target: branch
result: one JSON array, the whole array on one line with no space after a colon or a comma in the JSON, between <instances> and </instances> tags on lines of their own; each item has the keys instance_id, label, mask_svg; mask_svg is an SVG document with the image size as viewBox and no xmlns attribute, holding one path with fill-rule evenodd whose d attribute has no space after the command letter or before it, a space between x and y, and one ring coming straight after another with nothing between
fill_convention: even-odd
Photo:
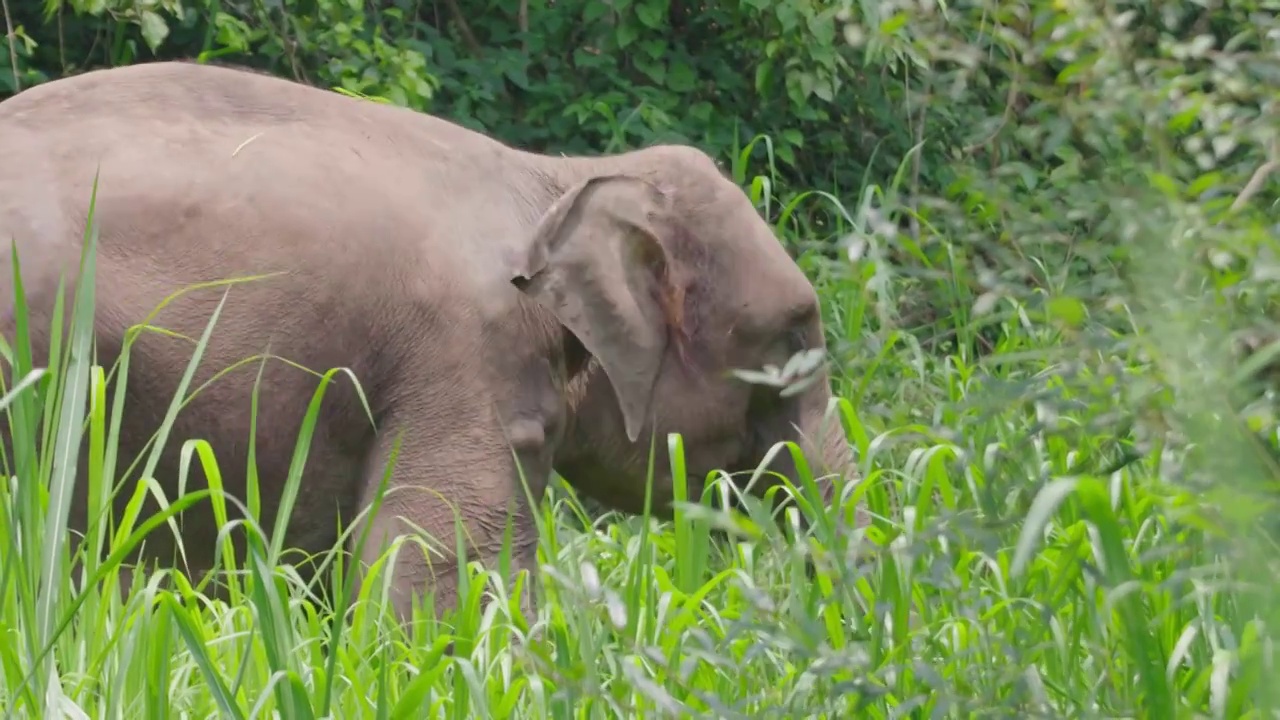
<instances>
[{"instance_id":1,"label":"branch","mask_svg":"<svg viewBox=\"0 0 1280 720\"><path fill-rule=\"evenodd\" d=\"M919 218L920 179L922 170L922 157L924 150L924 138L929 96L933 93L932 82L926 80L920 104L919 119L916 124L914 142L914 156L912 164L911 193L911 211L909 223L913 239L919 241L921 236Z\"/></svg>"},{"instance_id":2,"label":"branch","mask_svg":"<svg viewBox=\"0 0 1280 720\"><path fill-rule=\"evenodd\" d=\"M528 52L528 41L527 36L529 29L529 11L528 0L520 0L518 11L518 28L522 37L521 39L522 51L527 54Z\"/></svg>"},{"instance_id":3,"label":"branch","mask_svg":"<svg viewBox=\"0 0 1280 720\"><path fill-rule=\"evenodd\" d=\"M478 58L483 55L482 49L466 20L465 16L458 3L457 0L445 0L448 6L465 44L472 55Z\"/></svg>"},{"instance_id":4,"label":"branch","mask_svg":"<svg viewBox=\"0 0 1280 720\"><path fill-rule=\"evenodd\" d=\"M1005 106L1002 112L1001 119L996 128L986 137L962 148L961 153L968 155L989 144L998 137L1015 115L1015 105L1020 97L1019 76L1014 76L1011 80L1009 89L1007 94Z\"/></svg>"},{"instance_id":5,"label":"branch","mask_svg":"<svg viewBox=\"0 0 1280 720\"><path fill-rule=\"evenodd\" d=\"M18 60L15 43L16 37L7 0L0 0L0 7L3 11L9 53L14 84L14 94L21 92L22 88L19 72Z\"/></svg>"},{"instance_id":6,"label":"branch","mask_svg":"<svg viewBox=\"0 0 1280 720\"><path fill-rule=\"evenodd\" d=\"M281 28L277 31L274 22L271 18L270 11L262 0L256 0L255 5L259 19L267 25L269 30L277 34L290 66L294 79L300 83L311 84L305 72L298 63L296 52L296 42L288 33L290 26L290 18L287 13L282 13L282 19Z\"/></svg>"},{"instance_id":7,"label":"branch","mask_svg":"<svg viewBox=\"0 0 1280 720\"><path fill-rule=\"evenodd\" d=\"M1269 175L1280 168L1280 160L1277 156L1277 145L1273 143L1269 155L1268 160L1258 167L1231 205L1229 211L1233 213L1238 211L1255 195L1260 192Z\"/></svg>"}]
</instances>

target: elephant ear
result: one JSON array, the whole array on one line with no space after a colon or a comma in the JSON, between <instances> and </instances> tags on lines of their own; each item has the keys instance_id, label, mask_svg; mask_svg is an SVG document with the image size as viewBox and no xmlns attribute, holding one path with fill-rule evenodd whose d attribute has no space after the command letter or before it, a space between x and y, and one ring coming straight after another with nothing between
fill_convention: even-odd
<instances>
[{"instance_id":1,"label":"elephant ear","mask_svg":"<svg viewBox=\"0 0 1280 720\"><path fill-rule=\"evenodd\" d=\"M523 267L511 282L554 315L600 363L619 400L628 439L635 442L649 412L653 389L667 348L672 304L677 296L671 283L670 258L660 236L670 209L670 199L654 185L632 176L606 176L592 178L573 186L547 210L537 225Z\"/></svg>"}]
</instances>

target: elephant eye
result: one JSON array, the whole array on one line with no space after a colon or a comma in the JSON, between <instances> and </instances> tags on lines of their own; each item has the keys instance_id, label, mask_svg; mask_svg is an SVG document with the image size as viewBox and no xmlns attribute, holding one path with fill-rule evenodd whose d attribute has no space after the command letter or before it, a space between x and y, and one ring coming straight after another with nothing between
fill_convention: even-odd
<instances>
[{"instance_id":1,"label":"elephant eye","mask_svg":"<svg viewBox=\"0 0 1280 720\"><path fill-rule=\"evenodd\" d=\"M821 344L821 338L815 337L817 333L817 326L814 321L816 316L816 308L806 307L798 310L790 315L782 340L789 356L811 349Z\"/></svg>"},{"instance_id":2,"label":"elephant eye","mask_svg":"<svg viewBox=\"0 0 1280 720\"><path fill-rule=\"evenodd\" d=\"M773 340L768 346L766 362L781 368L787 364L795 356L809 348L808 334L803 327L790 327L781 334L775 336Z\"/></svg>"},{"instance_id":3,"label":"elephant eye","mask_svg":"<svg viewBox=\"0 0 1280 720\"><path fill-rule=\"evenodd\" d=\"M787 348L789 353L797 353L808 349L809 341L809 335L808 328L803 326L797 327L792 326L786 334Z\"/></svg>"}]
</instances>

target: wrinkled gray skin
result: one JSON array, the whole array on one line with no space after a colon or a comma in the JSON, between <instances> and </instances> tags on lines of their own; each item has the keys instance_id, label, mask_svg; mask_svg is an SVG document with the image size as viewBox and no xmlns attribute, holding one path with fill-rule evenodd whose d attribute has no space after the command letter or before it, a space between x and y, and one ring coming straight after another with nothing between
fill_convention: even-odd
<instances>
[{"instance_id":1,"label":"wrinkled gray skin","mask_svg":"<svg viewBox=\"0 0 1280 720\"><path fill-rule=\"evenodd\" d=\"M14 337L9 240L16 240L33 318L36 364L46 362L48 324L60 272L74 285L92 183L100 163L96 340L101 364L114 363L125 334L171 293L194 283L272 272L280 275L232 287L191 389L237 362L268 352L321 373L338 366L354 371L368 396L376 426L370 423L349 380L340 374L327 392L286 544L309 553L326 551L374 496L396 434L404 433L388 496L374 517L366 563L395 535L422 528L440 540L429 562L416 544L402 548L392 582L397 612L408 613L411 594L435 590L438 610L454 601L454 503L471 538L470 556L493 568L510 508L516 508L513 565L534 570L536 533L516 472L517 457L535 497L540 497L553 466L584 494L623 511L642 511L651 432L658 432L655 510L666 516L671 495L665 433L682 432L692 479L715 469L751 471L774 442L796 439L820 473L846 471L849 453L834 414L824 417L830 395L825 375L794 399L731 378L728 370L775 364L824 343L816 293L741 191L702 152L671 145L599 158L550 157L522 152L440 119L252 73L185 63L156 63L89 73L35 87L0 104L0 252L1 333ZM160 423L195 344L226 288L188 292L162 310L151 323L194 340L143 332L132 348L120 467L127 467ZM260 365L251 359L204 389L179 415L155 476L172 499L177 489L180 445L190 437L211 442L228 492L245 497L251 393ZM256 444L264 523L274 518L300 424L318 377L273 359L262 370ZM181 516L188 573L211 569L217 528L205 502ZM162 526L149 538L145 557L172 560L173 535ZM85 528L84 479L72 503L72 528ZM206 486L197 461L188 488Z\"/></svg>"}]
</instances>

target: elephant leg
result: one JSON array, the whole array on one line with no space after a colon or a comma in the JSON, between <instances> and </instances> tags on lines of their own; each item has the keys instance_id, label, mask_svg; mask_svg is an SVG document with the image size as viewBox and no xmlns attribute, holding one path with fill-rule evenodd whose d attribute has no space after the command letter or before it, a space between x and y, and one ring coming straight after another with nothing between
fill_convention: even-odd
<instances>
[{"instance_id":1,"label":"elephant leg","mask_svg":"<svg viewBox=\"0 0 1280 720\"><path fill-rule=\"evenodd\" d=\"M389 582L389 598L402 623L410 622L414 605L433 592L436 617L457 606L459 586L458 523L463 531L464 562L479 561L489 571L499 571L507 523L512 523L508 563L512 576L522 570L530 571L519 606L530 620L534 609L531 586L534 579L538 534L510 452L501 437L484 431L482 425L472 432L464 429L448 433L406 432L388 478L387 469L398 429L393 422L381 440L365 472L358 509L365 513L352 531L350 542L357 543L367 527L367 538L358 558L361 582L398 536L409 536L386 561L378 576L378 582ZM382 489L381 505L372 507Z\"/></svg>"}]
</instances>

